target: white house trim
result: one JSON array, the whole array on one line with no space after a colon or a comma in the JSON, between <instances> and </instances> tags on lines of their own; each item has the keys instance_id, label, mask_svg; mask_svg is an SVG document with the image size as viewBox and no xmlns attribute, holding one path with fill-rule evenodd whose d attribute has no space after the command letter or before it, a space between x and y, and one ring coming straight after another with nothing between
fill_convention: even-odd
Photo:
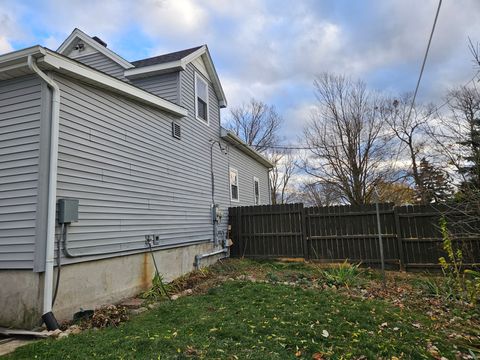
<instances>
[{"instance_id":1,"label":"white house trim","mask_svg":"<svg viewBox=\"0 0 480 360\"><path fill-rule=\"evenodd\" d=\"M239 202L240 200L239 181L239 174L237 169L230 167L229 168L229 182L230 200L233 202ZM231 173L235 173L236 175L236 182L235 186L237 187L237 197L235 200L233 197L232 190Z\"/></svg>"},{"instance_id":2,"label":"white house trim","mask_svg":"<svg viewBox=\"0 0 480 360\"><path fill-rule=\"evenodd\" d=\"M205 45L205 53L201 56L204 61L208 72L212 80L212 84L217 94L219 101L219 106L224 109L227 105L227 102L225 94L222 87L217 73L213 64L213 61L211 57L207 47Z\"/></svg>"},{"instance_id":3,"label":"white house trim","mask_svg":"<svg viewBox=\"0 0 480 360\"><path fill-rule=\"evenodd\" d=\"M220 137L227 142L244 153L248 155L269 169L273 168L275 166L271 162L249 146L239 138L232 132L222 127L221 130Z\"/></svg>"},{"instance_id":4,"label":"white house trim","mask_svg":"<svg viewBox=\"0 0 480 360\"><path fill-rule=\"evenodd\" d=\"M70 49L69 48L72 43L77 37L96 50L109 58L117 63L125 69L129 69L134 67L131 63L124 59L120 56L106 47L100 44L89 36L77 28L69 35L69 36L60 46L56 51L65 56L65 52Z\"/></svg>"},{"instance_id":5,"label":"white house trim","mask_svg":"<svg viewBox=\"0 0 480 360\"><path fill-rule=\"evenodd\" d=\"M41 70L53 70L101 88L107 89L113 92L121 94L133 99L161 109L177 116L183 117L188 115L188 110L182 107L139 88L82 64L67 57L47 49L39 46L35 46L21 51L0 55L0 73L6 73L15 71L21 63L25 64L25 69L28 69L27 64L28 55L31 55L37 59L37 63Z\"/></svg>"},{"instance_id":6,"label":"white house trim","mask_svg":"<svg viewBox=\"0 0 480 360\"><path fill-rule=\"evenodd\" d=\"M146 77L167 72L170 72L178 70L186 70L186 65L180 60L174 61L166 63L153 65L125 70L124 76L131 79Z\"/></svg>"},{"instance_id":7,"label":"white house trim","mask_svg":"<svg viewBox=\"0 0 480 360\"><path fill-rule=\"evenodd\" d=\"M196 72L195 73L194 85L195 87L194 93L195 99L195 118L201 122L206 125L210 124L209 119L210 121L209 111L210 113L209 96L209 91L208 82L204 79L200 73ZM197 84L197 79L198 79L204 83L206 87L206 110L206 119L204 119L198 116Z\"/></svg>"},{"instance_id":8,"label":"white house trim","mask_svg":"<svg viewBox=\"0 0 480 360\"><path fill-rule=\"evenodd\" d=\"M187 116L188 111L184 108L139 88L113 77L88 67L63 56L47 50L45 57L45 63L54 67L60 72L64 72L72 76L81 78L85 81L110 90L116 92L122 93L135 99L162 109L179 116Z\"/></svg>"},{"instance_id":9,"label":"white house trim","mask_svg":"<svg viewBox=\"0 0 480 360\"><path fill-rule=\"evenodd\" d=\"M260 182L258 177L254 176L253 179L254 188L253 186L254 200L254 205L259 205L260 203L260 199L261 195L260 190ZM255 191L257 189L258 189L258 203ZM256 182L258 185L259 186L255 186Z\"/></svg>"},{"instance_id":10,"label":"white house trim","mask_svg":"<svg viewBox=\"0 0 480 360\"><path fill-rule=\"evenodd\" d=\"M227 101L217 73L207 47L206 44L197 50L179 60L166 63L142 67L126 70L123 75L128 78L144 77L156 74L179 70L185 70L188 63L189 63L201 56L205 64L208 74L211 78L213 87L219 100L219 106L224 109L227 105Z\"/></svg>"}]
</instances>

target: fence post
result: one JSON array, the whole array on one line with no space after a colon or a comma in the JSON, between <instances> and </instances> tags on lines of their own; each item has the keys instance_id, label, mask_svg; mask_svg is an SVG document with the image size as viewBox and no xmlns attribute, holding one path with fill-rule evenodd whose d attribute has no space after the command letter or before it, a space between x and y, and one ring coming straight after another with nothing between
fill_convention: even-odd
<instances>
[{"instance_id":1,"label":"fence post","mask_svg":"<svg viewBox=\"0 0 480 360\"><path fill-rule=\"evenodd\" d=\"M306 210L303 203L301 203L299 207L300 221L302 237L303 247L304 256L305 260L309 260L310 259L308 243L307 235L306 222Z\"/></svg>"},{"instance_id":2,"label":"fence post","mask_svg":"<svg viewBox=\"0 0 480 360\"><path fill-rule=\"evenodd\" d=\"M402 231L400 222L400 218L398 208L397 206L394 206L394 216L396 229L397 241L399 264L400 270L403 271L405 270L405 261L403 249L403 242Z\"/></svg>"},{"instance_id":3,"label":"fence post","mask_svg":"<svg viewBox=\"0 0 480 360\"><path fill-rule=\"evenodd\" d=\"M242 224L242 219L241 208L239 207L235 207L236 218L237 224L237 235L238 241L237 239L238 244L237 249L238 247L238 256L242 258L244 257L245 249L243 242L243 239L241 234Z\"/></svg>"}]
</instances>

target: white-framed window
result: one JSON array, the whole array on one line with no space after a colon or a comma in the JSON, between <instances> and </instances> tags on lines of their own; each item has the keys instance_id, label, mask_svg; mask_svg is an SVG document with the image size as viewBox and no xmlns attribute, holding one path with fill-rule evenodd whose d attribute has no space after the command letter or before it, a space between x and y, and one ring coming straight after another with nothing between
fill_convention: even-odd
<instances>
[{"instance_id":1,"label":"white-framed window","mask_svg":"<svg viewBox=\"0 0 480 360\"><path fill-rule=\"evenodd\" d=\"M236 169L230 168L230 175L229 173L230 181L230 190L231 200L234 201L239 201L239 189L238 172Z\"/></svg>"},{"instance_id":2,"label":"white-framed window","mask_svg":"<svg viewBox=\"0 0 480 360\"><path fill-rule=\"evenodd\" d=\"M259 179L256 177L253 178L254 186L254 205L259 205L260 203L260 196L259 183Z\"/></svg>"},{"instance_id":3,"label":"white-framed window","mask_svg":"<svg viewBox=\"0 0 480 360\"><path fill-rule=\"evenodd\" d=\"M195 104L196 118L208 124L209 121L208 116L208 84L199 74L195 73Z\"/></svg>"}]
</instances>

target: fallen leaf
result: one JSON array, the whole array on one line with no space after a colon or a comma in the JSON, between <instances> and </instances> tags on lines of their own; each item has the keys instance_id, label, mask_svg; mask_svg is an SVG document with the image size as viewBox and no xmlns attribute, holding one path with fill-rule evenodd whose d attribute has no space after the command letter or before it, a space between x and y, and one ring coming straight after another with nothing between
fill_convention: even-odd
<instances>
[{"instance_id":1,"label":"fallen leaf","mask_svg":"<svg viewBox=\"0 0 480 360\"><path fill-rule=\"evenodd\" d=\"M302 353L300 350L296 352L295 355L296 357L300 357L302 354Z\"/></svg>"},{"instance_id":2,"label":"fallen leaf","mask_svg":"<svg viewBox=\"0 0 480 360\"><path fill-rule=\"evenodd\" d=\"M323 358L323 354L321 353L317 353L319 352L315 353L312 356L312 360L326 360Z\"/></svg>"}]
</instances>

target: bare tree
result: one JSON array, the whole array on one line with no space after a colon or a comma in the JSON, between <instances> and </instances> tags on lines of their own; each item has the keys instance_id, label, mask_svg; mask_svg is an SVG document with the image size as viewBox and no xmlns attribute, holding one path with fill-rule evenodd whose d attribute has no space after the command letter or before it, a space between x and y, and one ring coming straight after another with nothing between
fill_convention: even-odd
<instances>
[{"instance_id":1,"label":"bare tree","mask_svg":"<svg viewBox=\"0 0 480 360\"><path fill-rule=\"evenodd\" d=\"M324 74L316 78L314 83L319 104L317 113L313 115L311 120L304 129L304 136L309 149L310 156L303 162L303 169L316 178L320 182L333 185L342 195L345 200L352 204L364 204L370 201L375 185L386 180L391 172L391 150L388 145L391 138L388 134L384 126L388 111L384 100L374 93L367 90L363 82L354 82L342 76Z\"/></svg>"},{"instance_id":2,"label":"bare tree","mask_svg":"<svg viewBox=\"0 0 480 360\"><path fill-rule=\"evenodd\" d=\"M269 152L268 156L274 167L270 173L270 184L272 204L282 204L287 203L291 194L288 189L291 178L295 171L297 165L294 156L291 151L283 150L273 150Z\"/></svg>"},{"instance_id":3,"label":"bare tree","mask_svg":"<svg viewBox=\"0 0 480 360\"><path fill-rule=\"evenodd\" d=\"M467 182L471 171L467 171L470 166L475 163L476 154L479 154L480 148L480 142L478 139L478 122L480 118L480 95L475 86L468 87L464 86L450 91L447 95L447 103L450 111L445 115L438 115L437 121L433 125L429 127L429 132L430 138L436 146L437 154L445 159L444 161L448 166L453 167L461 178L461 182Z\"/></svg>"},{"instance_id":4,"label":"bare tree","mask_svg":"<svg viewBox=\"0 0 480 360\"><path fill-rule=\"evenodd\" d=\"M300 190L299 193L301 194L300 198L302 202L309 206L315 206L319 207L330 206L340 204L342 198L335 186L329 183L315 182L307 182L300 186Z\"/></svg>"},{"instance_id":5,"label":"bare tree","mask_svg":"<svg viewBox=\"0 0 480 360\"><path fill-rule=\"evenodd\" d=\"M247 144L259 152L263 152L278 143L278 132L282 123L282 119L276 110L274 106L270 106L258 100L252 98L248 104L244 104L238 107L230 109L230 118L226 125L227 128L232 131Z\"/></svg>"},{"instance_id":6,"label":"bare tree","mask_svg":"<svg viewBox=\"0 0 480 360\"><path fill-rule=\"evenodd\" d=\"M475 65L475 67L480 68L480 47L478 42L474 44L470 38L468 38L468 42L469 42L468 46L470 51L473 58L473 61Z\"/></svg>"},{"instance_id":7,"label":"bare tree","mask_svg":"<svg viewBox=\"0 0 480 360\"><path fill-rule=\"evenodd\" d=\"M407 176L412 178L421 203L427 203L427 193L420 174L419 167L419 160L425 156L424 151L427 141L426 128L434 112L433 106L428 106L416 105L410 110L412 106L412 94L406 94L391 102L390 116L385 119L399 142L400 147L397 156L405 156L409 163L407 172Z\"/></svg>"}]
</instances>

